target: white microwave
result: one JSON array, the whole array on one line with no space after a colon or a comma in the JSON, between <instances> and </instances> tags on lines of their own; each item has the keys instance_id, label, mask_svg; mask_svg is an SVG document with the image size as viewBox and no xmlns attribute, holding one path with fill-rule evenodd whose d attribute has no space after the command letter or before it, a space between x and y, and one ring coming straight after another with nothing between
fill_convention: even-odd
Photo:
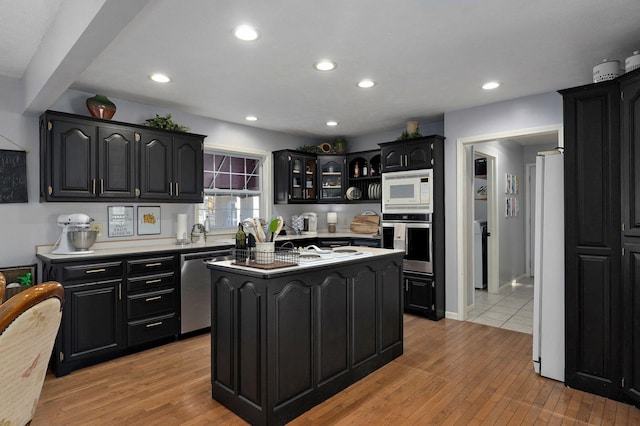
<instances>
[{"instance_id":1,"label":"white microwave","mask_svg":"<svg viewBox=\"0 0 640 426\"><path fill-rule=\"evenodd\" d=\"M416 170L382 173L382 210L383 214L395 213L406 214L433 214L433 169Z\"/></svg>"}]
</instances>

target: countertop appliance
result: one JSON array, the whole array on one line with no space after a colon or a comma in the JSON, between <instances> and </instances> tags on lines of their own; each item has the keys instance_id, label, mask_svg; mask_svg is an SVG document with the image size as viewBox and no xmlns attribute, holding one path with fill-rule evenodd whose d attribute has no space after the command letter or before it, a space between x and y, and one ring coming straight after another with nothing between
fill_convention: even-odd
<instances>
[{"instance_id":1,"label":"countertop appliance","mask_svg":"<svg viewBox=\"0 0 640 426\"><path fill-rule=\"evenodd\" d=\"M211 276L210 271L207 267L207 261L229 260L232 259L231 247L211 251L186 254L181 255L181 334L202 330L211 327Z\"/></svg>"},{"instance_id":2,"label":"countertop appliance","mask_svg":"<svg viewBox=\"0 0 640 426\"><path fill-rule=\"evenodd\" d=\"M92 245L95 240L95 233L90 240L86 238L87 231L90 231L91 223L95 220L86 214L78 213L72 214L63 214L58 216L57 221L58 226L62 227L62 232L51 253L54 254L84 254L93 253L93 251L87 249ZM74 246L73 241L82 242L82 245ZM76 238L75 232L81 233L80 238Z\"/></svg>"},{"instance_id":3,"label":"countertop appliance","mask_svg":"<svg viewBox=\"0 0 640 426\"><path fill-rule=\"evenodd\" d=\"M564 382L565 356L564 281L564 203L564 165L562 152L556 151L539 152L536 161L536 199L534 248L535 252L534 275L533 359L534 370L542 376Z\"/></svg>"},{"instance_id":4,"label":"countertop appliance","mask_svg":"<svg viewBox=\"0 0 640 426\"><path fill-rule=\"evenodd\" d=\"M382 174L382 206L383 220L385 214L431 214L433 211L433 169L420 169L415 170L392 172L387 172Z\"/></svg>"},{"instance_id":5,"label":"countertop appliance","mask_svg":"<svg viewBox=\"0 0 640 426\"><path fill-rule=\"evenodd\" d=\"M302 213L303 221L303 228L301 233L304 235L313 236L317 236L317 214L312 212Z\"/></svg>"}]
</instances>

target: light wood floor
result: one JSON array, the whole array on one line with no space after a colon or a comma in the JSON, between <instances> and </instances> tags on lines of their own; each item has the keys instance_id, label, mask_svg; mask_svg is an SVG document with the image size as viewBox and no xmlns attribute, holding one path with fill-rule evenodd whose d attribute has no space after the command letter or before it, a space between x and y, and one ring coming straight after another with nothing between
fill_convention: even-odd
<instances>
[{"instance_id":1,"label":"light wood floor","mask_svg":"<svg viewBox=\"0 0 640 426\"><path fill-rule=\"evenodd\" d=\"M640 425L640 409L565 387L560 383L537 376L533 371L531 359L532 335L468 322L445 320L435 322L405 314L405 343L404 355L294 420L291 425L362 425L485 424L489 425L554 424L581 424ZM247 423L210 398L210 345L208 334L183 340L74 372L64 377L47 376L32 425L242 425Z\"/></svg>"}]
</instances>

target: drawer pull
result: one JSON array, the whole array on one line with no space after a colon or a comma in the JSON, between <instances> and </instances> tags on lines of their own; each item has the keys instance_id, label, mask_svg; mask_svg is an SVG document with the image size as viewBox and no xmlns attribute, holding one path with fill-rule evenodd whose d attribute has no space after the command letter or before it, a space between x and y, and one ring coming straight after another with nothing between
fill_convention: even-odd
<instances>
[{"instance_id":1,"label":"drawer pull","mask_svg":"<svg viewBox=\"0 0 640 426\"><path fill-rule=\"evenodd\" d=\"M158 263L154 263L146 264L145 267L153 267L160 266L163 264L160 262L156 262Z\"/></svg>"},{"instance_id":2,"label":"drawer pull","mask_svg":"<svg viewBox=\"0 0 640 426\"><path fill-rule=\"evenodd\" d=\"M155 280L150 280L146 281L146 284L154 284L162 281L162 279L153 279Z\"/></svg>"},{"instance_id":3,"label":"drawer pull","mask_svg":"<svg viewBox=\"0 0 640 426\"><path fill-rule=\"evenodd\" d=\"M147 302L158 300L162 298L162 296L154 296L156 297L151 297L144 300Z\"/></svg>"},{"instance_id":4,"label":"drawer pull","mask_svg":"<svg viewBox=\"0 0 640 426\"><path fill-rule=\"evenodd\" d=\"M163 322L161 321L159 322L151 323L146 325L146 328L149 328L159 326L163 324Z\"/></svg>"},{"instance_id":5,"label":"drawer pull","mask_svg":"<svg viewBox=\"0 0 640 426\"><path fill-rule=\"evenodd\" d=\"M100 269L88 270L85 271L86 275L87 274L97 273L104 272L107 270L103 268Z\"/></svg>"}]
</instances>

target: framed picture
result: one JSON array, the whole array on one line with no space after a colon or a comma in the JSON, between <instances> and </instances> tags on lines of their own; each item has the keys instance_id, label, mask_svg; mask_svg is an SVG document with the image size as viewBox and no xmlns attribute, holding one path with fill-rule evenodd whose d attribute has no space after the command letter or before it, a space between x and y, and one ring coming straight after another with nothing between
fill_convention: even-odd
<instances>
[{"instance_id":1,"label":"framed picture","mask_svg":"<svg viewBox=\"0 0 640 426\"><path fill-rule=\"evenodd\" d=\"M138 235L148 235L159 234L161 233L160 216L160 206L138 206Z\"/></svg>"},{"instance_id":2,"label":"framed picture","mask_svg":"<svg viewBox=\"0 0 640 426\"><path fill-rule=\"evenodd\" d=\"M108 237L133 236L134 234L134 218L133 220L134 211L133 206L108 206Z\"/></svg>"}]
</instances>

